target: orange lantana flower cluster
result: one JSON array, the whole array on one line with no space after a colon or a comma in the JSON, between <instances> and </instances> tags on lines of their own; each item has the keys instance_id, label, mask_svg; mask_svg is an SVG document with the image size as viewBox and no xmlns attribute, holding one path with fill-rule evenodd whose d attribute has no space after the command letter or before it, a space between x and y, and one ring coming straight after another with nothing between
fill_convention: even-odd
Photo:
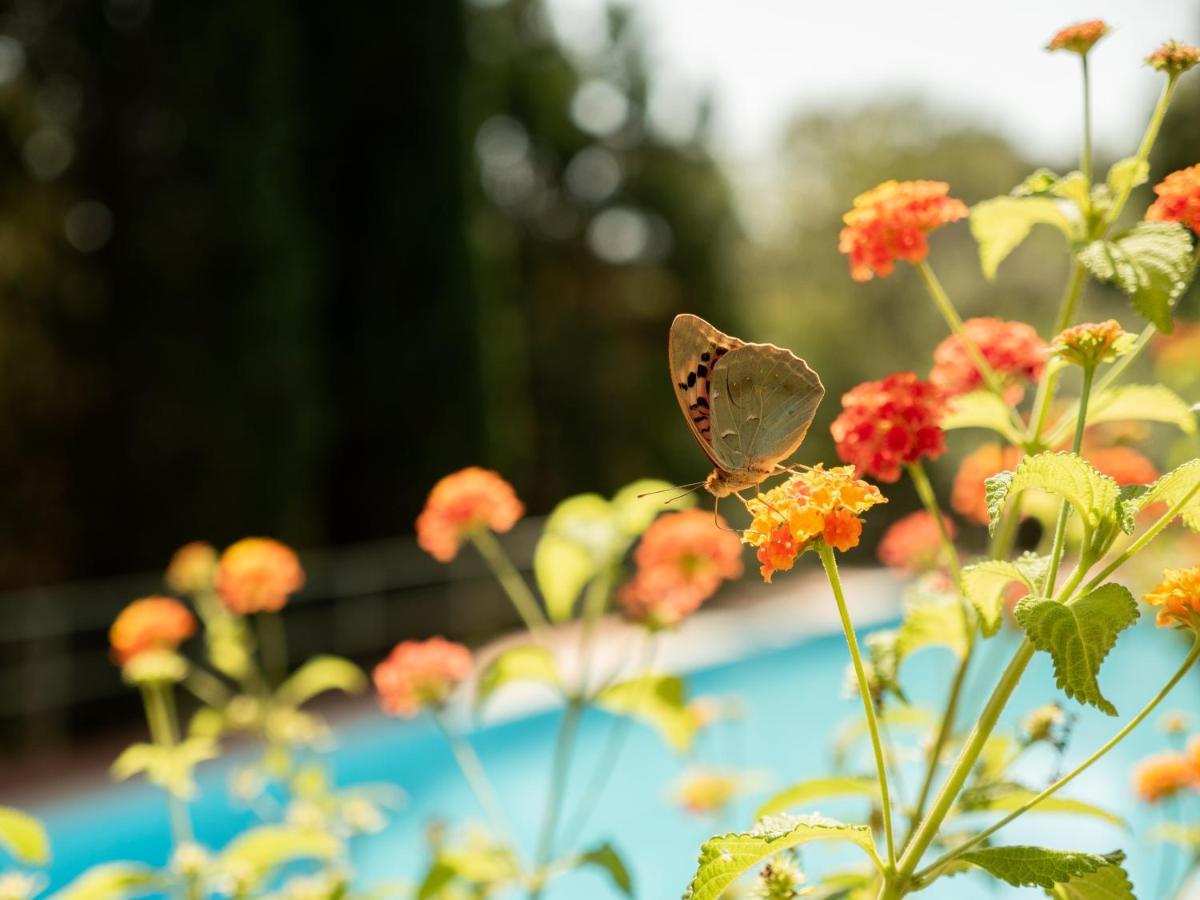
<instances>
[{"instance_id":1,"label":"orange lantana flower cluster","mask_svg":"<svg viewBox=\"0 0 1200 900\"><path fill-rule=\"evenodd\" d=\"M754 520L743 534L743 541L756 547L762 578L769 583L774 572L791 569L798 555L821 539L833 549L846 551L858 544L862 528L860 514L873 506L887 501L877 487L855 477L854 467L848 466L827 469L819 465L795 475L776 487L746 502Z\"/></svg>"},{"instance_id":2,"label":"orange lantana flower cluster","mask_svg":"<svg viewBox=\"0 0 1200 900\"><path fill-rule=\"evenodd\" d=\"M967 319L963 324L964 337L976 346L987 363L1005 383L1009 401L1020 400L1026 380L1036 381L1041 377L1047 358L1047 346L1034 328L1026 323L991 317ZM954 396L980 388L983 384L983 379L968 349L956 334L943 339L934 352L934 365L929 379L949 395Z\"/></svg>"},{"instance_id":3,"label":"orange lantana flower cluster","mask_svg":"<svg viewBox=\"0 0 1200 900\"><path fill-rule=\"evenodd\" d=\"M876 275L887 276L893 271L897 259L916 264L928 256L927 234L934 229L966 217L969 211L963 202L948 196L949 186L944 182L922 180L899 182L893 180L885 182L855 198L852 209L843 216L844 226L839 237L839 250L849 256L852 279L865 282Z\"/></svg>"},{"instance_id":4,"label":"orange lantana flower cluster","mask_svg":"<svg viewBox=\"0 0 1200 900\"><path fill-rule=\"evenodd\" d=\"M1186 754L1175 751L1164 751L1144 758L1133 770L1134 790L1145 803L1155 804L1186 789L1200 789L1200 736L1191 740Z\"/></svg>"},{"instance_id":5,"label":"orange lantana flower cluster","mask_svg":"<svg viewBox=\"0 0 1200 900\"><path fill-rule=\"evenodd\" d=\"M152 596L133 601L120 612L110 628L109 639L115 661L123 666L142 653L154 650L175 650L183 641L195 634L196 622L191 612L180 601L164 596Z\"/></svg>"},{"instance_id":6,"label":"orange lantana flower cluster","mask_svg":"<svg viewBox=\"0 0 1200 900\"><path fill-rule=\"evenodd\" d=\"M216 590L227 608L233 613L241 615L262 612L277 612L285 606L290 595L301 589L305 582L305 575L295 552L281 542L267 538L245 538L228 547L221 556L217 568L214 582Z\"/></svg>"},{"instance_id":7,"label":"orange lantana flower cluster","mask_svg":"<svg viewBox=\"0 0 1200 900\"><path fill-rule=\"evenodd\" d=\"M1051 349L1058 358L1073 364L1089 368L1110 360L1128 351L1134 339L1117 321L1111 319L1101 323L1083 323L1067 328L1053 339Z\"/></svg>"},{"instance_id":8,"label":"orange lantana flower cluster","mask_svg":"<svg viewBox=\"0 0 1200 900\"><path fill-rule=\"evenodd\" d=\"M924 510L918 510L896 521L887 529L878 547L878 558L890 568L904 574L920 573L934 569L939 565L942 550L942 537L937 522L931 514ZM943 516L943 522L948 536L953 540L956 530L951 518Z\"/></svg>"},{"instance_id":9,"label":"orange lantana flower cluster","mask_svg":"<svg viewBox=\"0 0 1200 900\"><path fill-rule=\"evenodd\" d=\"M1192 45L1182 42L1171 40L1164 43L1146 58L1145 62L1153 68L1166 73L1171 76L1178 76L1200 63L1200 49Z\"/></svg>"},{"instance_id":10,"label":"orange lantana flower cluster","mask_svg":"<svg viewBox=\"0 0 1200 900\"><path fill-rule=\"evenodd\" d=\"M424 641L405 641L397 644L387 658L376 666L372 674L382 709L389 714L409 718L414 717L426 706L439 707L443 705L456 685L468 678L472 670L472 654L466 646L439 637L434 637Z\"/></svg>"},{"instance_id":11,"label":"orange lantana flower cluster","mask_svg":"<svg viewBox=\"0 0 1200 900\"><path fill-rule=\"evenodd\" d=\"M1200 163L1171 173L1153 189L1159 198L1148 208L1145 219L1155 221L1168 221L1179 222L1200 236Z\"/></svg>"},{"instance_id":12,"label":"orange lantana flower cluster","mask_svg":"<svg viewBox=\"0 0 1200 900\"><path fill-rule=\"evenodd\" d=\"M1164 571L1162 581L1143 597L1146 602L1159 608L1156 619L1156 624L1161 627L1179 626L1200 629L1200 565L1189 568L1168 569Z\"/></svg>"},{"instance_id":13,"label":"orange lantana flower cluster","mask_svg":"<svg viewBox=\"0 0 1200 900\"><path fill-rule=\"evenodd\" d=\"M1049 51L1065 50L1083 55L1088 53L1093 46L1110 31L1110 27L1102 19L1094 19L1065 27L1056 33L1047 44L1045 49Z\"/></svg>"},{"instance_id":14,"label":"orange lantana flower cluster","mask_svg":"<svg viewBox=\"0 0 1200 900\"><path fill-rule=\"evenodd\" d=\"M416 523L417 541L422 548L440 562L448 562L456 556L463 540L473 532L485 528L497 532L508 532L524 513L524 507L510 484L494 471L472 466L442 478L435 484Z\"/></svg>"},{"instance_id":15,"label":"orange lantana flower cluster","mask_svg":"<svg viewBox=\"0 0 1200 900\"><path fill-rule=\"evenodd\" d=\"M737 533L728 527L724 520L707 511L689 510L660 516L644 533L634 555L637 573L620 591L619 599L629 619L655 629L674 626L692 613L719 588L723 581L739 577L743 570L741 558L742 546Z\"/></svg>"},{"instance_id":16,"label":"orange lantana flower cluster","mask_svg":"<svg viewBox=\"0 0 1200 900\"><path fill-rule=\"evenodd\" d=\"M207 542L195 541L184 545L173 554L165 574L165 582L171 590L181 594L193 594L212 589L218 558L217 550Z\"/></svg>"},{"instance_id":17,"label":"orange lantana flower cluster","mask_svg":"<svg viewBox=\"0 0 1200 900\"><path fill-rule=\"evenodd\" d=\"M935 459L945 450L944 433L939 423L945 412L945 399L941 390L910 372L891 374L883 380L864 382L842 396L843 411L832 424L831 429L840 459L856 466L858 472L885 482L896 482L899 478L902 466L911 464L924 457Z\"/></svg>"},{"instance_id":18,"label":"orange lantana flower cluster","mask_svg":"<svg viewBox=\"0 0 1200 900\"><path fill-rule=\"evenodd\" d=\"M950 503L953 510L969 520L978 524L987 525L990 521L986 501L986 480L1002 471L1014 469L1019 462L1022 454L1018 448L989 443L979 447L963 459L953 482Z\"/></svg>"}]
</instances>

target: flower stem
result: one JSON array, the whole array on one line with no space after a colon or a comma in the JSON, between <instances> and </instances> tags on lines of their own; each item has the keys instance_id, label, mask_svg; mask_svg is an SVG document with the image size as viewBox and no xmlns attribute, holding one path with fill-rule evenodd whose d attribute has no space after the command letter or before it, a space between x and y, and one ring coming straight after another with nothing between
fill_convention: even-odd
<instances>
[{"instance_id":1,"label":"flower stem","mask_svg":"<svg viewBox=\"0 0 1200 900\"><path fill-rule=\"evenodd\" d=\"M288 665L286 635L282 618L279 613L261 612L255 616L255 626L264 673L269 686L273 689L278 687L286 677Z\"/></svg>"},{"instance_id":2,"label":"flower stem","mask_svg":"<svg viewBox=\"0 0 1200 900\"><path fill-rule=\"evenodd\" d=\"M575 740L585 703L580 696L570 697L565 709L554 752L551 777L535 859L536 866L540 870L547 866L553 856L555 834L563 806ZM539 878L530 894L531 900L541 895L542 883Z\"/></svg>"},{"instance_id":3,"label":"flower stem","mask_svg":"<svg viewBox=\"0 0 1200 900\"><path fill-rule=\"evenodd\" d=\"M1093 179L1092 160L1090 82L1088 62L1088 53L1081 53L1080 57L1082 64L1083 107L1083 144L1081 164L1082 172L1090 189Z\"/></svg>"},{"instance_id":4,"label":"flower stem","mask_svg":"<svg viewBox=\"0 0 1200 900\"><path fill-rule=\"evenodd\" d=\"M537 633L547 628L549 624L535 596L493 534L485 529L478 529L470 534L471 540L501 585L528 630Z\"/></svg>"},{"instance_id":5,"label":"flower stem","mask_svg":"<svg viewBox=\"0 0 1200 900\"><path fill-rule=\"evenodd\" d=\"M1148 158L1157 136L1177 83L1177 75L1170 75L1161 93L1136 154L1133 170L1134 174ZM1125 182L1120 193L1113 202L1103 222L1104 230L1111 226L1119 216L1132 190L1134 178L1130 177Z\"/></svg>"},{"instance_id":6,"label":"flower stem","mask_svg":"<svg viewBox=\"0 0 1200 900\"><path fill-rule=\"evenodd\" d=\"M153 743L165 749L173 748L177 742L177 729L168 692L173 690L169 682L156 681L142 684L141 691L149 729ZM193 840L190 818L185 802L171 790L166 789L173 841L175 848Z\"/></svg>"},{"instance_id":7,"label":"flower stem","mask_svg":"<svg viewBox=\"0 0 1200 900\"><path fill-rule=\"evenodd\" d=\"M942 512L934 490L921 460L917 460L907 466L908 471L922 504L935 522L940 536L947 563L956 586L962 592L962 575L960 561L954 544L947 529L945 517Z\"/></svg>"},{"instance_id":8,"label":"flower stem","mask_svg":"<svg viewBox=\"0 0 1200 900\"><path fill-rule=\"evenodd\" d=\"M1200 657L1200 638L1198 638L1178 670L1148 704L1109 740L1070 772L994 824L975 835L963 844L943 856L914 876L914 881L921 882L958 856L974 847L1011 822L1068 784L1104 756L1155 710Z\"/></svg>"},{"instance_id":9,"label":"flower stem","mask_svg":"<svg viewBox=\"0 0 1200 900\"><path fill-rule=\"evenodd\" d=\"M431 710L430 715L436 726L447 742L466 782L484 814L495 831L506 838L511 845L511 831L498 798L474 749L464 737L451 730L440 710Z\"/></svg>"},{"instance_id":10,"label":"flower stem","mask_svg":"<svg viewBox=\"0 0 1200 900\"><path fill-rule=\"evenodd\" d=\"M896 858L887 770L874 703L853 624L848 611L834 553L823 540L818 540L817 548L835 598L855 673L873 748L881 796L882 814L887 850L887 867L890 872L895 866Z\"/></svg>"},{"instance_id":11,"label":"flower stem","mask_svg":"<svg viewBox=\"0 0 1200 900\"><path fill-rule=\"evenodd\" d=\"M1066 529L1071 506L1064 498L1061 502L1053 540L1049 568L1042 586L1043 595L1048 596L1055 586L1065 547ZM1072 452L1079 454L1082 444L1095 369L1094 364L1083 367L1083 377L1072 447Z\"/></svg>"}]
</instances>

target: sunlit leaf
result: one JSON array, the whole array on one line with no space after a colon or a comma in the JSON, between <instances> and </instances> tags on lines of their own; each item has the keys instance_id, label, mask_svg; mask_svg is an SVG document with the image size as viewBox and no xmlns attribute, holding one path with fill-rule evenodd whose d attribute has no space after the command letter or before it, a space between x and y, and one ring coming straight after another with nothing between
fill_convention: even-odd
<instances>
[{"instance_id":1,"label":"sunlit leaf","mask_svg":"<svg viewBox=\"0 0 1200 900\"><path fill-rule=\"evenodd\" d=\"M279 702L289 706L299 706L321 693L335 690L350 694L360 693L367 688L367 679L361 668L349 661L332 655L319 655L308 660L279 686L275 696Z\"/></svg>"},{"instance_id":2,"label":"sunlit leaf","mask_svg":"<svg viewBox=\"0 0 1200 900\"><path fill-rule=\"evenodd\" d=\"M1029 591L1037 591L1049 559L1027 552L1018 561L996 560L986 560L963 568L962 572L964 587L971 602L979 612L985 635L991 635L997 631L1000 624L1005 589L1013 582L1023 583Z\"/></svg>"},{"instance_id":3,"label":"sunlit leaf","mask_svg":"<svg viewBox=\"0 0 1200 900\"><path fill-rule=\"evenodd\" d=\"M1072 234L1072 223L1057 201L1048 197L1030 196L1023 197L1001 196L977 204L970 210L970 229L978 244L981 264L985 277L994 280L998 266L1028 235L1035 225L1046 224L1057 227L1069 240Z\"/></svg>"},{"instance_id":4,"label":"sunlit leaf","mask_svg":"<svg viewBox=\"0 0 1200 900\"><path fill-rule=\"evenodd\" d=\"M1121 585L1109 582L1070 604L1060 603L1047 598L1028 596L1019 602L1014 610L1017 621L1035 647L1051 654L1058 686L1070 697L1082 703L1093 705L1110 715L1117 715L1116 709L1100 692L1097 676L1102 663L1122 631L1134 623L1139 615L1138 605L1129 591Z\"/></svg>"},{"instance_id":5,"label":"sunlit leaf","mask_svg":"<svg viewBox=\"0 0 1200 900\"><path fill-rule=\"evenodd\" d=\"M274 871L280 867L299 860L313 860L327 862L336 859L342 850L342 844L335 836L323 831L310 830L286 825L264 825L245 831L233 840L218 857L217 862L220 867L234 876L245 891L252 893Z\"/></svg>"},{"instance_id":6,"label":"sunlit leaf","mask_svg":"<svg viewBox=\"0 0 1200 900\"><path fill-rule=\"evenodd\" d=\"M944 430L979 428L992 430L1003 436L1009 443L1019 444L1023 438L1014 430L1010 407L991 391L979 390L969 392L955 397L950 401L948 410L939 423Z\"/></svg>"},{"instance_id":7,"label":"sunlit leaf","mask_svg":"<svg viewBox=\"0 0 1200 900\"><path fill-rule=\"evenodd\" d=\"M1143 493L1132 502L1138 511L1157 502L1162 502L1172 507L1184 501L1190 495L1179 514L1185 525L1193 531L1200 531L1200 458L1187 462L1160 477Z\"/></svg>"},{"instance_id":8,"label":"sunlit leaf","mask_svg":"<svg viewBox=\"0 0 1200 900\"><path fill-rule=\"evenodd\" d=\"M0 806L0 846L16 859L24 863L37 866L45 865L50 860L50 848L49 839L45 828L38 819L20 810L5 806Z\"/></svg>"},{"instance_id":9,"label":"sunlit leaf","mask_svg":"<svg viewBox=\"0 0 1200 900\"><path fill-rule=\"evenodd\" d=\"M535 681L558 687L561 683L557 667L552 653L542 645L530 644L510 648L495 656L482 671L478 680L476 694L476 704L483 704L498 688L515 681Z\"/></svg>"},{"instance_id":10,"label":"sunlit leaf","mask_svg":"<svg viewBox=\"0 0 1200 900\"><path fill-rule=\"evenodd\" d=\"M852 843L865 851L876 865L880 865L874 845L871 829L866 826L844 824L819 816L776 816L762 821L749 833L729 834L712 838L702 845L698 869L685 894L686 900L718 900L729 886L748 870L781 851L812 841L836 841Z\"/></svg>"},{"instance_id":11,"label":"sunlit leaf","mask_svg":"<svg viewBox=\"0 0 1200 900\"><path fill-rule=\"evenodd\" d=\"M1079 261L1099 280L1113 283L1131 298L1134 308L1161 331L1168 334L1173 330L1172 307L1190 283L1194 266L1193 250L1188 230L1178 222L1141 222L1126 233L1111 240L1097 240L1086 245L1078 254Z\"/></svg>"},{"instance_id":12,"label":"sunlit leaf","mask_svg":"<svg viewBox=\"0 0 1200 900\"><path fill-rule=\"evenodd\" d=\"M961 854L961 858L1015 887L1039 887L1048 890L1077 878L1107 867L1119 867L1125 856L1119 852L1104 855L1027 846L986 847Z\"/></svg>"},{"instance_id":13,"label":"sunlit leaf","mask_svg":"<svg viewBox=\"0 0 1200 900\"><path fill-rule=\"evenodd\" d=\"M1152 841L1171 843L1190 849L1200 848L1200 825L1189 825L1173 822L1163 822L1151 829L1149 836Z\"/></svg>"},{"instance_id":14,"label":"sunlit leaf","mask_svg":"<svg viewBox=\"0 0 1200 900\"><path fill-rule=\"evenodd\" d=\"M1036 489L1048 492L1068 501L1079 515L1089 530L1095 529L1103 520L1115 517L1119 490L1115 480L1101 473L1080 456L1073 453L1047 453L1024 457L1014 472L1003 472L986 480L985 494L992 528L994 528L1008 499L1027 489Z\"/></svg>"},{"instance_id":15,"label":"sunlit leaf","mask_svg":"<svg viewBox=\"0 0 1200 900\"><path fill-rule=\"evenodd\" d=\"M166 888L165 879L157 872L144 864L129 862L115 862L98 865L88 870L67 886L52 896L52 900L121 900L158 894Z\"/></svg>"},{"instance_id":16,"label":"sunlit leaf","mask_svg":"<svg viewBox=\"0 0 1200 900\"><path fill-rule=\"evenodd\" d=\"M545 604L549 618L554 622L562 622L570 619L576 602L585 587L597 573L597 566L591 555L579 544L570 539L548 531L542 535L536 546L533 561L534 575Z\"/></svg>"},{"instance_id":17,"label":"sunlit leaf","mask_svg":"<svg viewBox=\"0 0 1200 900\"><path fill-rule=\"evenodd\" d=\"M968 634L962 608L956 598L948 597L941 600L926 599L921 602L908 604L896 638L896 652L898 659L902 660L927 647L940 646L948 649L960 659L965 655L968 642Z\"/></svg>"},{"instance_id":18,"label":"sunlit leaf","mask_svg":"<svg viewBox=\"0 0 1200 900\"><path fill-rule=\"evenodd\" d=\"M1020 808L1036 796L1037 792L1016 784L1000 783L964 790L957 804L956 813L967 813L985 811L1010 812ZM1110 811L1078 799L1051 795L1029 809L1028 813L1081 815L1096 818L1122 828L1127 827L1123 819Z\"/></svg>"},{"instance_id":19,"label":"sunlit leaf","mask_svg":"<svg viewBox=\"0 0 1200 900\"><path fill-rule=\"evenodd\" d=\"M597 694L595 700L597 706L610 712L636 719L658 730L670 747L678 752L684 752L690 747L696 733L696 721L687 708L684 682L676 676L650 674L606 687Z\"/></svg>"},{"instance_id":20,"label":"sunlit leaf","mask_svg":"<svg viewBox=\"0 0 1200 900\"><path fill-rule=\"evenodd\" d=\"M592 866L597 867L604 871L621 893L628 897L634 897L632 879L627 867L620 856L610 843L606 842L599 846L582 854L578 858L578 865L583 866Z\"/></svg>"},{"instance_id":21,"label":"sunlit leaf","mask_svg":"<svg viewBox=\"0 0 1200 900\"><path fill-rule=\"evenodd\" d=\"M1175 392L1163 385L1125 385L1108 389L1090 400L1088 411L1088 425L1119 421L1150 421L1174 425L1186 434L1194 434L1196 430L1196 416L1189 404ZM1077 416L1078 406L1077 402L1062 417L1063 423L1073 423Z\"/></svg>"},{"instance_id":22,"label":"sunlit leaf","mask_svg":"<svg viewBox=\"0 0 1200 900\"><path fill-rule=\"evenodd\" d=\"M1106 183L1111 195L1115 198L1120 196L1133 188L1146 182L1149 176L1150 168L1148 161L1135 156L1120 159L1111 166L1106 177Z\"/></svg>"},{"instance_id":23,"label":"sunlit leaf","mask_svg":"<svg viewBox=\"0 0 1200 900\"><path fill-rule=\"evenodd\" d=\"M643 479L632 483L620 489L613 497L612 509L620 528L631 537L639 535L666 509L676 510L690 508L696 505L695 494L689 494L673 499L669 508L664 506L665 501L682 493L672 483L656 479Z\"/></svg>"},{"instance_id":24,"label":"sunlit leaf","mask_svg":"<svg viewBox=\"0 0 1200 900\"><path fill-rule=\"evenodd\" d=\"M879 788L877 780L872 777L836 776L832 777L810 779L791 786L779 792L766 801L755 813L755 818L759 819L802 806L813 801L842 796L862 796L874 799L879 797Z\"/></svg>"}]
</instances>

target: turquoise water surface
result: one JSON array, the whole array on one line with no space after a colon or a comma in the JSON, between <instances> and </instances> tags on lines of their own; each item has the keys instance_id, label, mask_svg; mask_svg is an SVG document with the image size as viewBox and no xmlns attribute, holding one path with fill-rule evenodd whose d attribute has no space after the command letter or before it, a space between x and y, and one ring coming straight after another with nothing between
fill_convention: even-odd
<instances>
[{"instance_id":1,"label":"turquoise water surface","mask_svg":"<svg viewBox=\"0 0 1200 900\"><path fill-rule=\"evenodd\" d=\"M650 730L631 728L613 779L581 833L564 835L564 842L585 847L608 839L622 852L633 873L639 899L678 898L692 873L699 844L709 835L748 827L754 807L774 789L830 771L832 733L855 716L858 700L844 693L845 645L841 635L825 635L737 662L694 672L688 679L692 693L740 697L744 714L740 726L723 725L705 738L700 757L759 774L759 783L720 820L693 817L675 808L670 793L683 768ZM338 728L339 747L330 757L338 784L389 781L400 785L409 796L406 806L386 832L356 840L354 856L361 886L418 878L426 857L425 834L430 821L481 817L441 737L427 722L403 722L368 715ZM1001 834L1005 843L1035 843L1066 849L1127 850L1129 869L1142 899L1160 897L1164 866L1178 875L1183 860L1168 857L1146 837L1158 814L1138 806L1130 789L1129 768L1136 759L1166 746L1166 738L1153 726L1155 716L1067 791L1127 817L1131 833L1090 818L1031 815ZM60 886L97 861L119 858L162 864L169 853L168 822L162 796L144 784L106 785L71 800L32 810L48 823L54 846L51 887ZM470 739L491 775L525 850L536 841L559 712L550 712L476 730ZM1102 688L1125 716L1136 712L1176 668L1186 646L1144 622L1123 636L1101 673ZM230 806L224 786L229 764L221 761L201 770L202 799L193 807L198 841L217 848L254 819L246 810ZM904 678L913 702L939 706L950 666L944 652L931 649L908 662ZM1002 636L985 645L968 685L967 708L975 711L1009 657L1013 640ZM1046 657L1039 654L1008 709L1009 722L1036 706L1059 698ZM1080 759L1117 729L1119 721L1069 703L1077 715L1067 765ZM601 874L585 871L559 879L545 896L550 900L596 900L617 896ZM931 898L1039 896L960 876L922 894ZM591 713L582 723L577 769L586 775L604 746L610 719ZM853 851L822 845L807 851L804 862L811 872L860 861ZM1054 755L1038 751L1019 766L1021 780L1042 787L1053 777ZM1200 678L1189 677L1162 708L1200 712ZM820 813L846 819L863 816L862 802L842 801L819 804ZM900 791L914 792L918 776L914 765L902 773ZM869 772L869 757L863 752L854 760L859 771ZM895 739L915 748L911 738L897 731Z\"/></svg>"}]
</instances>

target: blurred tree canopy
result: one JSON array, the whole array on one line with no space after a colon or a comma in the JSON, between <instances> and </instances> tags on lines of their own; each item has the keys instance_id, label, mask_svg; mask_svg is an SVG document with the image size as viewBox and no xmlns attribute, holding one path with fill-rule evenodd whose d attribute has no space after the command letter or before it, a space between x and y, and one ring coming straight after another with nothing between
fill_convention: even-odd
<instances>
[{"instance_id":1,"label":"blurred tree canopy","mask_svg":"<svg viewBox=\"0 0 1200 900\"><path fill-rule=\"evenodd\" d=\"M499 468L537 513L571 491L607 490L641 475L701 479L707 469L680 420L666 373L666 329L675 312L696 311L727 331L792 347L821 371L830 393L802 459L833 458L826 430L845 388L923 359L945 332L910 271L865 285L853 284L836 246L841 216L856 194L887 178L937 177L970 204L1010 189L1033 167L999 136L957 125L913 102L799 117L775 161L770 191L748 192L739 217L730 183L710 152L708 104L701 93L673 102L673 122L654 115L657 83L631 15L615 6L589 54L563 48L539 0L403 3L374 0L331 8L314 0L154 4L149 0L67 3L13 0L0 17L0 467L9 474L0 497L0 585L10 586L159 566L180 542L266 532L303 546L406 533L435 479L467 463ZM1048 327L1064 265L1052 234L1038 234L1006 262L995 285L984 282L964 223L935 235L933 263L966 315L995 311ZM1200 90L1191 84L1165 127L1154 176L1196 161ZM1087 300L1098 315L1125 311L1117 297L1095 290Z\"/></svg>"}]
</instances>

